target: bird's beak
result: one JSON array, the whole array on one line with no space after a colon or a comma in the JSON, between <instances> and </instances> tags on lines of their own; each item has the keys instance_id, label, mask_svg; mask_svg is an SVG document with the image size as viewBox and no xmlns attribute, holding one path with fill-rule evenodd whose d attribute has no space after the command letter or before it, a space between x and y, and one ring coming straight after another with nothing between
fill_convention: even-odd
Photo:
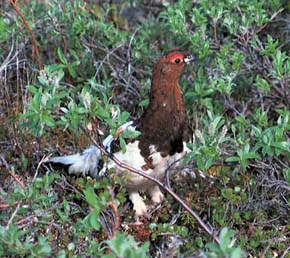
<instances>
[{"instance_id":1,"label":"bird's beak","mask_svg":"<svg viewBox=\"0 0 290 258\"><path fill-rule=\"evenodd\" d=\"M189 55L185 57L184 60L185 63L188 64L194 61L195 59L196 58L192 55Z\"/></svg>"}]
</instances>

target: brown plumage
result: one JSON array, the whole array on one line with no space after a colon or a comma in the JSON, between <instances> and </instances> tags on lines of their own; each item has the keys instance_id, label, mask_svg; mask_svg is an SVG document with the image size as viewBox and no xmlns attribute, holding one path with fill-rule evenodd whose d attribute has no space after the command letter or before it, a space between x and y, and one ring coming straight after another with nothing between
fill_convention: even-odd
<instances>
[{"instance_id":1,"label":"brown plumage","mask_svg":"<svg viewBox=\"0 0 290 258\"><path fill-rule=\"evenodd\" d=\"M190 139L192 134L187 117L182 95L178 80L186 65L193 60L192 56L186 56L180 51L173 50L158 60L154 66L152 84L149 105L137 124L137 129L142 132L138 138L127 144L126 153L120 151L114 154L116 158L132 167L143 171L152 176L162 180L166 170L170 165L180 159L188 151L186 144ZM124 175L124 183L129 193L129 197L133 204L136 217L146 214L147 208L139 192L147 192L151 197L152 203L159 203L165 198L157 185L141 176L125 170L119 167L111 160L105 166L106 169L114 167L115 171L118 175ZM97 167L101 155L99 149L92 145L81 154L52 158L48 161L69 165L69 172L74 173L80 173L93 175L94 177L98 174ZM113 140L111 135L104 140L104 145L109 146Z\"/></svg>"},{"instance_id":2,"label":"brown plumage","mask_svg":"<svg viewBox=\"0 0 290 258\"><path fill-rule=\"evenodd\" d=\"M183 142L188 142L192 134L190 129L181 91L178 80L185 67L186 63L184 61L185 55L178 51L171 51L165 56L159 59L154 66L150 100L148 108L140 119L140 124L136 128L142 132L141 136L139 138L139 147L141 151L141 155L147 158L147 160L150 155L149 145L156 145L157 151L161 152L161 156L172 155L183 151Z\"/></svg>"}]
</instances>

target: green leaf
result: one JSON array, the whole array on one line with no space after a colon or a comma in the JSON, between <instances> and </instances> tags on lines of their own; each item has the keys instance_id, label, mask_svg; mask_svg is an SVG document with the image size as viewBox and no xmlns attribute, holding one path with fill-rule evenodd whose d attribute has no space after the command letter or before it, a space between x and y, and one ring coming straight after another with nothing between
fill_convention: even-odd
<instances>
[{"instance_id":1,"label":"green leaf","mask_svg":"<svg viewBox=\"0 0 290 258\"><path fill-rule=\"evenodd\" d=\"M127 112L123 112L120 114L119 121L121 124L122 124L126 122L129 117L129 113Z\"/></svg>"},{"instance_id":2,"label":"green leaf","mask_svg":"<svg viewBox=\"0 0 290 258\"><path fill-rule=\"evenodd\" d=\"M289 168L285 168L284 170L283 168L283 175L285 179L289 184L290 182L290 169Z\"/></svg>"},{"instance_id":3,"label":"green leaf","mask_svg":"<svg viewBox=\"0 0 290 258\"><path fill-rule=\"evenodd\" d=\"M233 237L234 233L234 231L230 230L229 231L226 227L222 229L219 236L220 244L221 249L225 252L227 251L227 249L229 246L231 242L231 238Z\"/></svg>"},{"instance_id":4,"label":"green leaf","mask_svg":"<svg viewBox=\"0 0 290 258\"><path fill-rule=\"evenodd\" d=\"M218 253L220 253L220 249L218 245L213 243L207 243L206 246L208 248L212 251Z\"/></svg>"},{"instance_id":5,"label":"green leaf","mask_svg":"<svg viewBox=\"0 0 290 258\"><path fill-rule=\"evenodd\" d=\"M47 241L45 237L39 237L38 241L40 241L33 247L32 247L31 251L33 255L37 257L50 256L52 249L48 242Z\"/></svg>"},{"instance_id":6,"label":"green leaf","mask_svg":"<svg viewBox=\"0 0 290 258\"><path fill-rule=\"evenodd\" d=\"M117 257L136 258L134 257L143 258L148 257L146 253L147 253L149 247L149 243L147 242L140 246L140 248L138 244L131 235L127 236L123 233L117 232L116 233L113 239L107 240L105 242L112 251L116 258Z\"/></svg>"},{"instance_id":7,"label":"green leaf","mask_svg":"<svg viewBox=\"0 0 290 258\"><path fill-rule=\"evenodd\" d=\"M101 229L100 228L99 218L100 210L96 208L91 212L90 212L88 216L85 219L89 224L91 227L97 230Z\"/></svg>"},{"instance_id":8,"label":"green leaf","mask_svg":"<svg viewBox=\"0 0 290 258\"><path fill-rule=\"evenodd\" d=\"M236 156L232 156L234 157L230 157L225 160L227 162L235 162L240 161L240 157Z\"/></svg>"},{"instance_id":9,"label":"green leaf","mask_svg":"<svg viewBox=\"0 0 290 258\"><path fill-rule=\"evenodd\" d=\"M126 129L122 134L123 137L127 139L133 139L141 135L141 132L136 130L132 131L134 130L128 130Z\"/></svg>"},{"instance_id":10,"label":"green leaf","mask_svg":"<svg viewBox=\"0 0 290 258\"><path fill-rule=\"evenodd\" d=\"M29 85L25 87L27 88L27 90L34 94L37 94L39 91L40 90L33 85Z\"/></svg>"},{"instance_id":11,"label":"green leaf","mask_svg":"<svg viewBox=\"0 0 290 258\"><path fill-rule=\"evenodd\" d=\"M140 108L141 107L145 107L148 106L149 102L149 98L147 98L145 99L139 103Z\"/></svg>"},{"instance_id":12,"label":"green leaf","mask_svg":"<svg viewBox=\"0 0 290 258\"><path fill-rule=\"evenodd\" d=\"M87 187L85 191L85 195L86 199L90 205L91 206L95 208L98 208L99 206L99 201L92 187Z\"/></svg>"},{"instance_id":13,"label":"green leaf","mask_svg":"<svg viewBox=\"0 0 290 258\"><path fill-rule=\"evenodd\" d=\"M71 251L75 250L75 244L73 243L69 243L68 248L69 251Z\"/></svg>"},{"instance_id":14,"label":"green leaf","mask_svg":"<svg viewBox=\"0 0 290 258\"><path fill-rule=\"evenodd\" d=\"M238 258L245 257L245 254L240 247L238 247L234 249L231 253L231 258Z\"/></svg>"},{"instance_id":15,"label":"green leaf","mask_svg":"<svg viewBox=\"0 0 290 258\"><path fill-rule=\"evenodd\" d=\"M217 116L210 125L210 127L212 127L214 133L222 124L224 123L222 122L220 124L221 119L222 120L222 116Z\"/></svg>"},{"instance_id":16,"label":"green leaf","mask_svg":"<svg viewBox=\"0 0 290 258\"><path fill-rule=\"evenodd\" d=\"M260 89L262 89L265 93L269 93L271 88L271 86L266 80L262 78L258 75L257 74L256 81L256 86Z\"/></svg>"},{"instance_id":17,"label":"green leaf","mask_svg":"<svg viewBox=\"0 0 290 258\"><path fill-rule=\"evenodd\" d=\"M41 85L42 84L44 86L48 87L49 85L49 81L47 80L48 79L42 76L39 76L37 77Z\"/></svg>"},{"instance_id":18,"label":"green leaf","mask_svg":"<svg viewBox=\"0 0 290 258\"><path fill-rule=\"evenodd\" d=\"M290 151L290 142L283 141L281 142L275 142L270 145L277 148L279 148L288 152Z\"/></svg>"},{"instance_id":19,"label":"green leaf","mask_svg":"<svg viewBox=\"0 0 290 258\"><path fill-rule=\"evenodd\" d=\"M125 236L122 234L118 233L110 242L108 240L109 245L116 254L123 254L124 250L122 250L126 247L126 243Z\"/></svg>"},{"instance_id":20,"label":"green leaf","mask_svg":"<svg viewBox=\"0 0 290 258\"><path fill-rule=\"evenodd\" d=\"M77 75L75 70L74 67L75 66L69 65L68 68L69 74L74 78L76 78Z\"/></svg>"},{"instance_id":21,"label":"green leaf","mask_svg":"<svg viewBox=\"0 0 290 258\"><path fill-rule=\"evenodd\" d=\"M125 139L121 136L119 138L122 151L124 154L126 151L126 143Z\"/></svg>"},{"instance_id":22,"label":"green leaf","mask_svg":"<svg viewBox=\"0 0 290 258\"><path fill-rule=\"evenodd\" d=\"M65 250L60 250L57 254L56 258L66 258L66 255Z\"/></svg>"},{"instance_id":23,"label":"green leaf","mask_svg":"<svg viewBox=\"0 0 290 258\"><path fill-rule=\"evenodd\" d=\"M55 127L55 122L48 114L44 113L42 116L42 120L47 126L51 127Z\"/></svg>"},{"instance_id":24,"label":"green leaf","mask_svg":"<svg viewBox=\"0 0 290 258\"><path fill-rule=\"evenodd\" d=\"M63 64L67 65L68 63L66 57L65 57L63 52L61 48L58 47L57 49L57 53L60 60Z\"/></svg>"},{"instance_id":25,"label":"green leaf","mask_svg":"<svg viewBox=\"0 0 290 258\"><path fill-rule=\"evenodd\" d=\"M249 159L260 158L260 155L256 153L250 152L243 155L244 160L245 159Z\"/></svg>"},{"instance_id":26,"label":"green leaf","mask_svg":"<svg viewBox=\"0 0 290 258\"><path fill-rule=\"evenodd\" d=\"M245 118L240 116L236 116L235 119L237 121L242 124L242 125L247 126L247 122L248 123L246 119Z\"/></svg>"}]
</instances>

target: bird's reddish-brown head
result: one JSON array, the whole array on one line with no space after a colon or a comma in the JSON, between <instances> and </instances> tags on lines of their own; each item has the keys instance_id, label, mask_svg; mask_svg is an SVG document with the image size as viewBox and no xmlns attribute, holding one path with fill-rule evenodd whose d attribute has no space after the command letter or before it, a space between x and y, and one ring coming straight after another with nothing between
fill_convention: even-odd
<instances>
[{"instance_id":1,"label":"bird's reddish-brown head","mask_svg":"<svg viewBox=\"0 0 290 258\"><path fill-rule=\"evenodd\" d=\"M154 67L153 78L156 77L166 77L171 80L169 81L174 81L178 80L186 65L187 64L191 63L194 59L192 55L186 55L182 52L177 50L171 50L166 55L162 57L155 63Z\"/></svg>"}]
</instances>

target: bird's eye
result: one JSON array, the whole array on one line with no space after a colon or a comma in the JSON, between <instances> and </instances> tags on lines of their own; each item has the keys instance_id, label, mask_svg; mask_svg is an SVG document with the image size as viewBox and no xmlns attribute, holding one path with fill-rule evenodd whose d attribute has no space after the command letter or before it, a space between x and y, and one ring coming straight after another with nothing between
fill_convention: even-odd
<instances>
[{"instance_id":1,"label":"bird's eye","mask_svg":"<svg viewBox=\"0 0 290 258\"><path fill-rule=\"evenodd\" d=\"M177 64L178 64L182 61L178 58L177 59L176 58L174 62Z\"/></svg>"}]
</instances>

